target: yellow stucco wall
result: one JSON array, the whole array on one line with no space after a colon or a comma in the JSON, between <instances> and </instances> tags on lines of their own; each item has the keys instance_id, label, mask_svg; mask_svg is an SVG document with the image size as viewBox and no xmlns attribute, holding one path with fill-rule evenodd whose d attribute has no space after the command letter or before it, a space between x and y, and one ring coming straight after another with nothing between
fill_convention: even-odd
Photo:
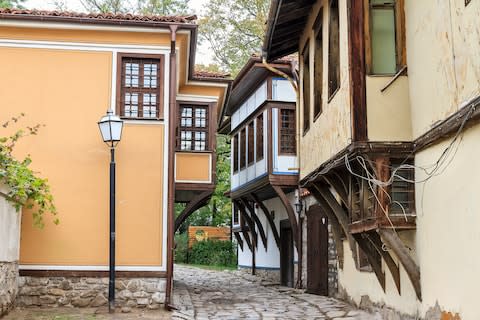
<instances>
[{"instance_id":1,"label":"yellow stucco wall","mask_svg":"<svg viewBox=\"0 0 480 320\"><path fill-rule=\"evenodd\" d=\"M309 147L307 148L300 148L300 155L299 159L300 165L301 178L306 176L324 162L347 146L351 140L350 99L348 58L347 8L347 1L343 0L339 0L340 26L340 89L328 104L328 58L328 14L328 1L322 0L316 3L308 20L307 25L305 30L310 30L301 37L300 48L303 48L308 38L310 38L310 78L313 79L314 65L313 66L314 47L315 47L313 39L314 35L312 28L321 6L324 5L323 42L323 55L324 59L323 72L323 79L322 83L311 81L310 100L311 101L310 116L311 122L309 131L303 136L303 98L301 94L300 99L300 104L301 108L298 108L300 121L300 145ZM322 113L315 122L313 115L314 92L313 88L321 85L323 89L322 100L323 100ZM303 70L301 70L301 79L303 76ZM304 88L300 88L301 93Z\"/></svg>"},{"instance_id":2,"label":"yellow stucco wall","mask_svg":"<svg viewBox=\"0 0 480 320\"><path fill-rule=\"evenodd\" d=\"M480 27L478 20L480 13L480 3L474 0L466 7L463 1L447 0L443 1L427 0L406 0L406 28L408 71L408 76L410 87L410 97L412 109L412 121L413 137L416 138L431 128L433 124L456 111L466 102L480 94Z\"/></svg>"},{"instance_id":3,"label":"yellow stucco wall","mask_svg":"<svg viewBox=\"0 0 480 320\"><path fill-rule=\"evenodd\" d=\"M409 141L412 139L411 118L409 96L408 80L406 76L401 76L389 87L382 93L381 90L391 79L391 77L367 76L366 82L367 106L367 117L368 137L370 141Z\"/></svg>"},{"instance_id":4,"label":"yellow stucco wall","mask_svg":"<svg viewBox=\"0 0 480 320\"><path fill-rule=\"evenodd\" d=\"M109 150L101 140L97 122L110 105L112 53L37 49L0 48L0 69L5 76L0 78L0 95L2 99L0 114L1 120L23 112L27 115L17 126L44 124L37 136L27 137L18 144L17 155L30 154L33 160L32 168L49 179L59 212L60 226L54 226L48 221L44 230L33 229L30 213L26 210L22 223L21 264L54 265L106 265L108 261L108 176ZM134 265L159 266L162 262L162 213L163 125L135 126L127 124L117 154L118 167L117 186L117 261L119 265Z\"/></svg>"},{"instance_id":5,"label":"yellow stucco wall","mask_svg":"<svg viewBox=\"0 0 480 320\"><path fill-rule=\"evenodd\" d=\"M203 183L212 181L211 172L211 153L183 153L177 152L175 156L176 156L175 169L175 175L176 181L203 182Z\"/></svg>"}]
</instances>

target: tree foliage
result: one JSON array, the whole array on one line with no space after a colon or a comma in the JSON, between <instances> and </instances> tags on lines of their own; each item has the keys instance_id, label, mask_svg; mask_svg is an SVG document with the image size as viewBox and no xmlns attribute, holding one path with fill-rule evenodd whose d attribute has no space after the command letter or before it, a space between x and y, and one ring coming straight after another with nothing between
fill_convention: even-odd
<instances>
[{"instance_id":1,"label":"tree foliage","mask_svg":"<svg viewBox=\"0 0 480 320\"><path fill-rule=\"evenodd\" d=\"M18 8L22 9L24 8L22 4L23 3L27 0L0 0L0 8Z\"/></svg>"},{"instance_id":2,"label":"tree foliage","mask_svg":"<svg viewBox=\"0 0 480 320\"><path fill-rule=\"evenodd\" d=\"M264 36L265 30L265 24L268 13L270 0L210 0L206 7L205 17L200 20L200 36L201 40L208 41L215 56L215 61L235 76L253 53L259 53Z\"/></svg>"},{"instance_id":3,"label":"tree foliage","mask_svg":"<svg viewBox=\"0 0 480 320\"><path fill-rule=\"evenodd\" d=\"M50 187L47 180L39 177L29 167L32 161L29 156L22 160L18 160L13 156L13 152L18 141L22 138L29 135L37 135L40 125L32 126L17 131L9 136L0 136L0 183L6 185L8 190L6 196L7 200L19 211L23 206L31 210L34 225L40 228L44 227L44 213L51 213L54 217L54 223L58 225L57 211L54 203L53 196L50 191ZM20 116L12 118L1 125L4 129L16 123L25 115L21 114Z\"/></svg>"},{"instance_id":4,"label":"tree foliage","mask_svg":"<svg viewBox=\"0 0 480 320\"><path fill-rule=\"evenodd\" d=\"M188 10L188 4L189 0L115 0L79 0L86 11L104 13L111 12L116 14L130 12L147 15L172 15L185 14Z\"/></svg>"},{"instance_id":5,"label":"tree foliage","mask_svg":"<svg viewBox=\"0 0 480 320\"><path fill-rule=\"evenodd\" d=\"M217 154L217 166L216 170L217 178L216 188L208 205L194 212L186 221L181 231L185 230L188 225L207 226L230 226L231 214L231 204L230 199L225 196L224 193L230 190L230 141L226 135L217 135L217 146L216 150Z\"/></svg>"}]
</instances>

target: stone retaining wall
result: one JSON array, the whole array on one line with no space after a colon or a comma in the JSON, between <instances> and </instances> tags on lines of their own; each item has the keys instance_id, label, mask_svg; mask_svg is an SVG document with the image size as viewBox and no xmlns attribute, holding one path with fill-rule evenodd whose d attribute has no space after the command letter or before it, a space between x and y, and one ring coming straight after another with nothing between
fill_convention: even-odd
<instances>
[{"instance_id":1,"label":"stone retaining wall","mask_svg":"<svg viewBox=\"0 0 480 320\"><path fill-rule=\"evenodd\" d=\"M274 284L280 284L280 270L274 269L257 269L257 267L254 274L263 280L264 280L268 282L272 282ZM238 270L245 274L252 274L252 268L244 267L242 267Z\"/></svg>"},{"instance_id":2,"label":"stone retaining wall","mask_svg":"<svg viewBox=\"0 0 480 320\"><path fill-rule=\"evenodd\" d=\"M8 312L13 308L18 291L18 262L0 262L0 317Z\"/></svg>"},{"instance_id":3,"label":"stone retaining wall","mask_svg":"<svg viewBox=\"0 0 480 320\"><path fill-rule=\"evenodd\" d=\"M107 305L108 301L108 278L64 277L21 277L19 281L19 294L17 298L17 305L23 307L33 306L54 307L60 306L65 307L98 307ZM115 296L116 306L121 307L159 309L165 300L166 282L166 278L138 278L130 279L118 278L115 283Z\"/></svg>"}]
</instances>

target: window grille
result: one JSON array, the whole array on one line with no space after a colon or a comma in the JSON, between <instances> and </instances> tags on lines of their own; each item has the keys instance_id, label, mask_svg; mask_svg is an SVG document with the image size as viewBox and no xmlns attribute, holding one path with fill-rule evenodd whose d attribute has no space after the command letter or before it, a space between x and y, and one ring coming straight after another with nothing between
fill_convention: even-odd
<instances>
[{"instance_id":1,"label":"window grille","mask_svg":"<svg viewBox=\"0 0 480 320\"><path fill-rule=\"evenodd\" d=\"M179 148L183 151L204 151L208 149L208 106L181 105L179 109L180 125L180 138Z\"/></svg>"},{"instance_id":2,"label":"window grille","mask_svg":"<svg viewBox=\"0 0 480 320\"><path fill-rule=\"evenodd\" d=\"M296 131L295 122L295 110L287 109L280 109L280 154L296 154L296 139L295 135Z\"/></svg>"}]
</instances>

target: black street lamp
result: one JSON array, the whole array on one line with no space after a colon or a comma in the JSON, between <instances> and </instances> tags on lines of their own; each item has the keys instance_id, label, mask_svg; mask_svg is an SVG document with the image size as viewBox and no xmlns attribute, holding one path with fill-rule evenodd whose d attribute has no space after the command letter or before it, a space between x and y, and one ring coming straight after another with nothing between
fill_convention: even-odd
<instances>
[{"instance_id":1,"label":"black street lamp","mask_svg":"<svg viewBox=\"0 0 480 320\"><path fill-rule=\"evenodd\" d=\"M115 148L121 139L123 125L123 121L118 116L114 115L113 110L108 110L106 115L102 117L98 123L103 140L110 148L111 157L110 168L110 236L109 259L109 292L108 296L109 304L109 312L113 313L115 309L115 251Z\"/></svg>"}]
</instances>

